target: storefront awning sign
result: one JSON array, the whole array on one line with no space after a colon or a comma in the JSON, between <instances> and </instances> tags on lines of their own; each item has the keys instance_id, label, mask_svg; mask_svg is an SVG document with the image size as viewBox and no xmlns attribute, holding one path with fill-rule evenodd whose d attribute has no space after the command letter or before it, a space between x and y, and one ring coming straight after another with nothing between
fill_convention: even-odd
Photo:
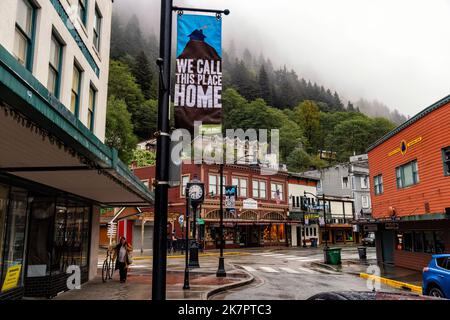
<instances>
[{"instance_id":1,"label":"storefront awning sign","mask_svg":"<svg viewBox=\"0 0 450 320\"><path fill-rule=\"evenodd\" d=\"M244 200L243 201L243 209L258 209L258 205L257 201L251 198L249 198Z\"/></svg>"}]
</instances>

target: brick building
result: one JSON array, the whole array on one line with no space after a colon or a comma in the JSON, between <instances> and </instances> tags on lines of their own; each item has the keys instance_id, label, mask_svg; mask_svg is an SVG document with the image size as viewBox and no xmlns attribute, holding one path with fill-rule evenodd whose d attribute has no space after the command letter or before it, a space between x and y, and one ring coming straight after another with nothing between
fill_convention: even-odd
<instances>
[{"instance_id":1,"label":"brick building","mask_svg":"<svg viewBox=\"0 0 450 320\"><path fill-rule=\"evenodd\" d=\"M273 175L262 175L259 167L243 165L224 165L224 180L223 185L238 185L238 191L235 214L224 211L224 231L227 248L267 246L287 246L291 243L290 228L292 221L288 220L288 188L287 184L288 176L287 171L279 171ZM180 181L183 187L176 187L169 189L169 222L177 237L181 238L183 234L181 227L178 222L178 217L185 214L185 194L184 190L187 182L196 177L205 183L206 198L199 211L198 222L198 234L206 248L216 248L219 228L219 204L220 178L218 165L208 165L182 164ZM146 184L151 188L155 177L155 166L134 169L134 173ZM144 211L152 213L153 208L140 208Z\"/></svg>"}]
</instances>

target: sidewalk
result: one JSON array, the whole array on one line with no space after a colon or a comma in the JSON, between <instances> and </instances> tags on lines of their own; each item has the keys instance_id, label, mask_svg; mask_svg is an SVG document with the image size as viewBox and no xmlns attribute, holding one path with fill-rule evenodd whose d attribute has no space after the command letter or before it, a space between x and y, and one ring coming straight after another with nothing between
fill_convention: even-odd
<instances>
[{"instance_id":1,"label":"sidewalk","mask_svg":"<svg viewBox=\"0 0 450 320\"><path fill-rule=\"evenodd\" d=\"M390 286L418 293L421 293L422 279L422 273L417 271L404 268L386 265L379 265L376 259L358 260L350 259L348 260L342 260L342 264L338 266L328 265L321 262L313 262L312 264L321 268L325 268L340 272L351 274L365 278L371 277L374 273L374 269L369 267L375 266L379 267L380 273L377 278L382 282Z\"/></svg>"},{"instance_id":2,"label":"sidewalk","mask_svg":"<svg viewBox=\"0 0 450 320\"><path fill-rule=\"evenodd\" d=\"M180 262L169 266L166 281L167 285L166 290L166 297L170 300L180 300L184 299L195 300L207 300L212 294L248 284L252 282L254 278L246 272L242 270L235 269L228 265L226 266L227 274L227 278L216 278L217 264L214 262L200 261L201 269L190 269L190 290L183 290L184 278L184 264ZM114 272L113 279L103 283L101 277L101 269L99 269L96 279L87 283L82 285L80 290L74 290L63 293L53 299L58 300L151 300L152 285L151 264L147 266L138 266L130 269L126 284L119 283L118 272Z\"/></svg>"}]
</instances>

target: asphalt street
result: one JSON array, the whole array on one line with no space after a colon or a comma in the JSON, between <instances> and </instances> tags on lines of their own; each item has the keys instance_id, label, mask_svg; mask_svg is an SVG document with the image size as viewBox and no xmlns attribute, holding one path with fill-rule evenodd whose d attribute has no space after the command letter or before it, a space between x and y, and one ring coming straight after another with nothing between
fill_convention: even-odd
<instances>
[{"instance_id":1,"label":"asphalt street","mask_svg":"<svg viewBox=\"0 0 450 320\"><path fill-rule=\"evenodd\" d=\"M250 251L250 255L226 257L226 261L237 268L241 268L255 277L255 281L252 284L215 295L211 299L222 300L246 300L306 299L318 293L334 291L370 291L366 280L362 279L355 275L339 272L316 266L312 262L323 262L323 253L321 249L306 249L292 248L283 250L262 250ZM342 259L358 259L357 248L351 248L342 250ZM382 284L380 290L390 292L400 292ZM368 259L376 257L374 248L368 248Z\"/></svg>"}]
</instances>

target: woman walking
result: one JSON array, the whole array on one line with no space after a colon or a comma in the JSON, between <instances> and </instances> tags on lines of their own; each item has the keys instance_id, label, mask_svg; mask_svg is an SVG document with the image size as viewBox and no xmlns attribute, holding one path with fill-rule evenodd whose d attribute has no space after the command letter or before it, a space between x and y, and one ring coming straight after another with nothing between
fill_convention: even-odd
<instances>
[{"instance_id":1,"label":"woman walking","mask_svg":"<svg viewBox=\"0 0 450 320\"><path fill-rule=\"evenodd\" d=\"M120 240L119 244L115 247L114 253L113 260L115 260L115 270L119 269L120 279L121 284L126 282L128 265L129 266L132 262L130 256L132 252L132 247L127 242L125 238L126 237L121 237Z\"/></svg>"}]
</instances>

